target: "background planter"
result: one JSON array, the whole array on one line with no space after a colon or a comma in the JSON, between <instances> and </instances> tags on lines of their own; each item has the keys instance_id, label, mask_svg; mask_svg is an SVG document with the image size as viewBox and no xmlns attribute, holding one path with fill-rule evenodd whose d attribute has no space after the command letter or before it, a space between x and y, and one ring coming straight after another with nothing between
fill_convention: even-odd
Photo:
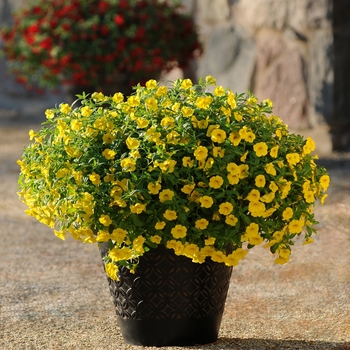
<instances>
[{"instance_id":1,"label":"background planter","mask_svg":"<svg viewBox=\"0 0 350 350\"><path fill-rule=\"evenodd\" d=\"M154 346L189 345L211 343L217 340L232 272L232 268L209 260L202 264L193 263L190 259L182 256L176 256L172 250L159 246L157 249L152 249L140 258L140 262L135 274L131 274L128 269L121 267L119 277L121 281L113 281L107 277L122 334L126 343L135 345ZM103 243L100 248L102 257L107 254L108 243Z\"/></svg>"}]
</instances>

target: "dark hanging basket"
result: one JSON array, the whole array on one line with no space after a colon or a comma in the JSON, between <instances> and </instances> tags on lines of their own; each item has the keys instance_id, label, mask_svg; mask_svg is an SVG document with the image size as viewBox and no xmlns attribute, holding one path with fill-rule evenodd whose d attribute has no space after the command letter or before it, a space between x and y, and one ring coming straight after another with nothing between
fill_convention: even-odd
<instances>
[{"instance_id":1,"label":"dark hanging basket","mask_svg":"<svg viewBox=\"0 0 350 350\"><path fill-rule=\"evenodd\" d=\"M216 263L208 259L204 264L193 263L189 258L175 255L172 249L160 246L146 253L140 258L140 262L135 274L131 274L128 269L120 266L119 281L112 280L107 277L116 310L117 317L124 340L127 344L147 346L187 346L211 343L217 340L233 267L228 267L221 263ZM102 257L106 255L108 246L105 242L100 248Z\"/></svg>"}]
</instances>

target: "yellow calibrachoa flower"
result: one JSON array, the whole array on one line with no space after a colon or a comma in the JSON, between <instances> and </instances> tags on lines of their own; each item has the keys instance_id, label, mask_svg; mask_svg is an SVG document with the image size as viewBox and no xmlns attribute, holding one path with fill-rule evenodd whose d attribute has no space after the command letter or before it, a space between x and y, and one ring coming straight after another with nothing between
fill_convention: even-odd
<instances>
[{"instance_id":1,"label":"yellow calibrachoa flower","mask_svg":"<svg viewBox=\"0 0 350 350\"><path fill-rule=\"evenodd\" d=\"M194 190L195 186L195 184L188 184L184 185L181 189L181 193L182 192L189 195Z\"/></svg>"},{"instance_id":2,"label":"yellow calibrachoa flower","mask_svg":"<svg viewBox=\"0 0 350 350\"><path fill-rule=\"evenodd\" d=\"M102 154L107 160L111 160L115 158L116 152L110 149L105 149L102 153Z\"/></svg>"},{"instance_id":3,"label":"yellow calibrachoa flower","mask_svg":"<svg viewBox=\"0 0 350 350\"><path fill-rule=\"evenodd\" d=\"M163 215L167 220L172 221L177 219L177 215L176 211L167 209L164 213Z\"/></svg>"},{"instance_id":4,"label":"yellow calibrachoa flower","mask_svg":"<svg viewBox=\"0 0 350 350\"><path fill-rule=\"evenodd\" d=\"M123 171L128 172L133 172L136 168L136 161L132 158L125 158L121 160L121 163L120 163L123 170Z\"/></svg>"},{"instance_id":5,"label":"yellow calibrachoa flower","mask_svg":"<svg viewBox=\"0 0 350 350\"><path fill-rule=\"evenodd\" d=\"M171 201L173 198L175 194L172 190L166 189L164 190L162 190L159 194L159 201L163 203L167 201Z\"/></svg>"},{"instance_id":6,"label":"yellow calibrachoa flower","mask_svg":"<svg viewBox=\"0 0 350 350\"><path fill-rule=\"evenodd\" d=\"M218 143L223 143L225 141L226 137L226 132L223 130L217 128L213 130L211 134L211 140Z\"/></svg>"},{"instance_id":7,"label":"yellow calibrachoa flower","mask_svg":"<svg viewBox=\"0 0 350 350\"><path fill-rule=\"evenodd\" d=\"M258 157L261 157L266 155L268 151L268 147L266 143L264 142L259 142L253 146L253 148L255 152Z\"/></svg>"},{"instance_id":8,"label":"yellow calibrachoa flower","mask_svg":"<svg viewBox=\"0 0 350 350\"><path fill-rule=\"evenodd\" d=\"M163 221L160 221L156 223L155 228L158 230L162 230L166 225L167 224Z\"/></svg>"},{"instance_id":9,"label":"yellow calibrachoa flower","mask_svg":"<svg viewBox=\"0 0 350 350\"><path fill-rule=\"evenodd\" d=\"M141 203L137 203L133 205L130 205L130 212L133 213L140 214L144 211L146 210L146 205Z\"/></svg>"},{"instance_id":10,"label":"yellow calibrachoa flower","mask_svg":"<svg viewBox=\"0 0 350 350\"><path fill-rule=\"evenodd\" d=\"M265 187L266 181L265 176L263 175L257 175L255 179L255 184L256 186L261 188Z\"/></svg>"},{"instance_id":11,"label":"yellow calibrachoa flower","mask_svg":"<svg viewBox=\"0 0 350 350\"><path fill-rule=\"evenodd\" d=\"M63 114L68 114L72 109L70 105L66 103L64 103L60 105L60 112Z\"/></svg>"},{"instance_id":12,"label":"yellow calibrachoa flower","mask_svg":"<svg viewBox=\"0 0 350 350\"><path fill-rule=\"evenodd\" d=\"M223 182L224 182L222 177L218 175L214 176L209 179L209 187L216 189L220 188L223 184Z\"/></svg>"},{"instance_id":13,"label":"yellow calibrachoa flower","mask_svg":"<svg viewBox=\"0 0 350 350\"><path fill-rule=\"evenodd\" d=\"M209 224L209 221L203 218L201 219L199 219L195 221L195 227L198 229L202 230L206 229Z\"/></svg>"},{"instance_id":14,"label":"yellow calibrachoa flower","mask_svg":"<svg viewBox=\"0 0 350 350\"><path fill-rule=\"evenodd\" d=\"M231 214L231 213L233 209L233 205L229 202L224 202L226 203L221 203L219 206L219 213L226 216L230 214Z\"/></svg>"},{"instance_id":15,"label":"yellow calibrachoa flower","mask_svg":"<svg viewBox=\"0 0 350 350\"><path fill-rule=\"evenodd\" d=\"M290 220L293 216L293 209L291 207L287 207L283 212L282 214L283 220L288 221L286 220Z\"/></svg>"},{"instance_id":16,"label":"yellow calibrachoa flower","mask_svg":"<svg viewBox=\"0 0 350 350\"><path fill-rule=\"evenodd\" d=\"M197 147L193 154L197 160L205 160L207 158L208 154L208 149L204 146L200 146L198 147Z\"/></svg>"},{"instance_id":17,"label":"yellow calibrachoa flower","mask_svg":"<svg viewBox=\"0 0 350 350\"><path fill-rule=\"evenodd\" d=\"M125 266L133 273L137 272L138 259L159 244L173 250L176 255L186 256L195 263L204 263L208 259L230 266L236 266L252 247L262 244L274 254L276 264L287 263L295 237L302 236L304 244L310 243L315 232L315 215L313 208L318 199L323 204L330 181L327 171L316 164L315 145L312 139L290 134L282 120L272 114L272 102L267 99L260 103L253 94L237 94L221 86L216 86L215 78L209 76L195 84L189 79L177 79L168 88L151 79L143 86L139 85L129 97L117 92L110 97L98 92L83 97L74 106L63 103L46 111L46 125L39 132L30 131L31 145L27 147L18 163L21 169L19 196L27 206L26 213L52 228L58 238L64 239L67 233L85 243L108 244L108 252L104 259L107 276L118 280L118 266Z\"/></svg>"},{"instance_id":18,"label":"yellow calibrachoa flower","mask_svg":"<svg viewBox=\"0 0 350 350\"><path fill-rule=\"evenodd\" d=\"M274 158L277 158L278 154L279 146L275 146L271 148L270 152L270 156Z\"/></svg>"},{"instance_id":19,"label":"yellow calibrachoa flower","mask_svg":"<svg viewBox=\"0 0 350 350\"><path fill-rule=\"evenodd\" d=\"M158 182L154 183L150 183L147 185L148 191L151 194L158 194L161 188L161 184Z\"/></svg>"},{"instance_id":20,"label":"yellow calibrachoa flower","mask_svg":"<svg viewBox=\"0 0 350 350\"><path fill-rule=\"evenodd\" d=\"M99 219L99 222L105 226L107 227L111 225L112 223L112 221L110 217L108 216L110 215L101 215Z\"/></svg>"},{"instance_id":21,"label":"yellow calibrachoa flower","mask_svg":"<svg viewBox=\"0 0 350 350\"><path fill-rule=\"evenodd\" d=\"M214 202L212 197L208 196L202 196L204 197L200 197L199 200L201 207L208 208L210 208L213 204Z\"/></svg>"},{"instance_id":22,"label":"yellow calibrachoa flower","mask_svg":"<svg viewBox=\"0 0 350 350\"><path fill-rule=\"evenodd\" d=\"M177 225L171 229L171 233L173 237L177 239L182 238L184 238L186 236L187 228L185 226L181 225Z\"/></svg>"}]
</instances>

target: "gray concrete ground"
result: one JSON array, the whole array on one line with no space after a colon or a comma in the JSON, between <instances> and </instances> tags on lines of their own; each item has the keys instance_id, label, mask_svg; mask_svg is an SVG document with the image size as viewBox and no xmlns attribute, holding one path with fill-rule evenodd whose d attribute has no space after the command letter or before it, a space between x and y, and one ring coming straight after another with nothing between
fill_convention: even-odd
<instances>
[{"instance_id":1,"label":"gray concrete ground","mask_svg":"<svg viewBox=\"0 0 350 350\"><path fill-rule=\"evenodd\" d=\"M24 214L24 205L16 198L18 167L16 163L28 141L27 131L32 128L39 129L38 121L13 120L11 116L0 118L0 331L0 349L141 349L125 345L119 331L97 247L70 240L64 241L57 239L49 229ZM283 266L273 265L273 258L263 249L254 249L242 263L234 270L219 338L216 343L202 346L177 348L172 349L285 349L350 350L350 154L337 155L325 152L320 161L328 167L332 179L328 199L324 206L317 206L316 214L320 222L319 233L313 244L302 247L297 243L290 263ZM324 145L324 134L319 141Z\"/></svg>"}]
</instances>

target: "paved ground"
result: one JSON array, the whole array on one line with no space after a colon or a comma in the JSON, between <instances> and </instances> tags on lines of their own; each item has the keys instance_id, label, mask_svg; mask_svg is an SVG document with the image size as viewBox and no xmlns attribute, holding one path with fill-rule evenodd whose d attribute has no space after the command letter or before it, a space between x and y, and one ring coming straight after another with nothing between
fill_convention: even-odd
<instances>
[{"instance_id":1,"label":"paved ground","mask_svg":"<svg viewBox=\"0 0 350 350\"><path fill-rule=\"evenodd\" d=\"M18 169L15 161L20 157L24 146L28 143L27 131L39 125L0 119L0 349L141 349L124 344L119 331L97 248L70 240L63 242L53 236L50 230L23 214L24 207L16 197ZM203 346L173 349L285 349L350 350L350 155L331 155L319 160L329 168L332 181L328 200L325 205L316 209L317 216L320 222L318 235L314 244L296 248L290 263L284 266L273 265L271 256L261 249L254 250L234 271L218 343Z\"/></svg>"}]
</instances>

